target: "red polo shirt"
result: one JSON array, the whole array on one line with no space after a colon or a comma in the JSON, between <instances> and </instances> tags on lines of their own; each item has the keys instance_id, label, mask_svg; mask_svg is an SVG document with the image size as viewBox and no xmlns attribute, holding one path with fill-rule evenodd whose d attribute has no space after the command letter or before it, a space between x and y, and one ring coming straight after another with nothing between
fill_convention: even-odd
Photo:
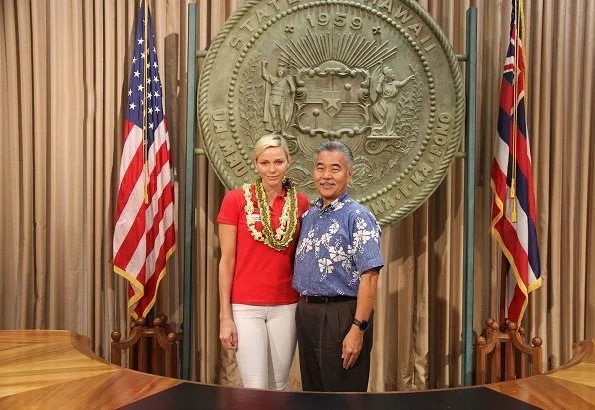
<instances>
[{"instance_id":1,"label":"red polo shirt","mask_svg":"<svg viewBox=\"0 0 595 410\"><path fill-rule=\"evenodd\" d=\"M235 269L231 293L231 303L262 305L272 305L296 303L299 295L291 286L293 274L293 264L297 239L300 225L298 221L293 242L284 250L278 251L253 238L246 224L246 216L244 208L246 203L242 189L236 189L226 194L223 200L217 220L218 223L228 224L237 226ZM275 200L270 210L273 232L279 227L279 221L285 201L285 190ZM305 195L298 193L298 218L309 208L309 201ZM260 214L257 202L252 188L252 201L254 205L254 214L258 215L255 227L258 231L262 231L262 225L259 219Z\"/></svg>"}]
</instances>

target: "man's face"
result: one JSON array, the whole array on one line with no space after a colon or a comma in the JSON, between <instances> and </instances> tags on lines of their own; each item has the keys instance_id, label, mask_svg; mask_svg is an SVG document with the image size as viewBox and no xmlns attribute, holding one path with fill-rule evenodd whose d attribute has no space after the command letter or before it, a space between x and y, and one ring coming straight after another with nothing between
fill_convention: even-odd
<instances>
[{"instance_id":1,"label":"man's face","mask_svg":"<svg viewBox=\"0 0 595 410\"><path fill-rule=\"evenodd\" d=\"M279 66L277 72L278 76L280 76L281 77L285 75L286 70L284 66Z\"/></svg>"},{"instance_id":2,"label":"man's face","mask_svg":"<svg viewBox=\"0 0 595 410\"><path fill-rule=\"evenodd\" d=\"M348 162L343 153L336 151L323 151L316 157L313 180L323 200L323 204L326 205L332 202L338 198L346 191L348 183L352 175L352 170L348 167Z\"/></svg>"}]
</instances>

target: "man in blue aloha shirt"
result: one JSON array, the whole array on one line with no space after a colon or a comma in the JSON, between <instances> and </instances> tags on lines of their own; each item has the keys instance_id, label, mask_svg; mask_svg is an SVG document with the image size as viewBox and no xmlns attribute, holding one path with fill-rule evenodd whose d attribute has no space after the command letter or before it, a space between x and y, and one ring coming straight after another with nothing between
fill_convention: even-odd
<instances>
[{"instance_id":1,"label":"man in blue aloha shirt","mask_svg":"<svg viewBox=\"0 0 595 410\"><path fill-rule=\"evenodd\" d=\"M380 251L380 229L376 220L367 208L351 199L346 191L352 172L353 156L351 150L344 144L333 139L320 145L316 151L315 167L313 179L320 195L312 208L302 215L300 236L296 250L293 286L300 294L296 315L296 323L302 383L304 391L367 391L372 343L373 314L372 310L379 272L384 263Z\"/></svg>"}]
</instances>

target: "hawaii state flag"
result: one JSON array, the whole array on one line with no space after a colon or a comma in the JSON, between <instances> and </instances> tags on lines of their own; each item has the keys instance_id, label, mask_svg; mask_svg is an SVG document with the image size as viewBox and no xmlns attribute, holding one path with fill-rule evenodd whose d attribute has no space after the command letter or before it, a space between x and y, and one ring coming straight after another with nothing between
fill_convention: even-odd
<instances>
[{"instance_id":1,"label":"hawaii state flag","mask_svg":"<svg viewBox=\"0 0 595 410\"><path fill-rule=\"evenodd\" d=\"M491 219L492 233L504 253L507 272L506 306L508 319L518 324L522 320L528 301L528 294L542 285L537 234L536 213L525 99L525 65L523 43L523 10L519 0L512 0L513 4L510 29L510 40L501 84L500 105L498 124L498 137L496 141L491 176L491 185L494 193Z\"/></svg>"},{"instance_id":2,"label":"hawaii state flag","mask_svg":"<svg viewBox=\"0 0 595 410\"><path fill-rule=\"evenodd\" d=\"M137 19L131 72L129 82L123 149L120 170L115 229L113 241L114 271L128 280L128 305L130 313L134 318L145 317L154 305L159 284L166 272L167 260L175 250L174 198L168 133L164 111L153 27L148 7L142 0Z\"/></svg>"}]
</instances>

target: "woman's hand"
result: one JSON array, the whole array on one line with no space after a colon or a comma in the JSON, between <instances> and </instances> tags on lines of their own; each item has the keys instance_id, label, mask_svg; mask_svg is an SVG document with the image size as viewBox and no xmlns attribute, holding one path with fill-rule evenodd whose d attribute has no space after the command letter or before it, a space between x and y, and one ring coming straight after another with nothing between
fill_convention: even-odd
<instances>
[{"instance_id":1,"label":"woman's hand","mask_svg":"<svg viewBox=\"0 0 595 410\"><path fill-rule=\"evenodd\" d=\"M219 237L221 252L221 257L219 265L219 290L220 312L219 316L220 322L220 331L219 338L224 349L229 350L236 350L238 346L238 342L237 329L233 320L232 308L230 299L235 267L235 260L237 236L237 226L225 224L219 224Z\"/></svg>"},{"instance_id":2,"label":"woman's hand","mask_svg":"<svg viewBox=\"0 0 595 410\"><path fill-rule=\"evenodd\" d=\"M222 347L227 350L237 350L238 346L238 338L237 329L235 324L232 319L222 319L220 322L220 331L219 338L221 342Z\"/></svg>"}]
</instances>

